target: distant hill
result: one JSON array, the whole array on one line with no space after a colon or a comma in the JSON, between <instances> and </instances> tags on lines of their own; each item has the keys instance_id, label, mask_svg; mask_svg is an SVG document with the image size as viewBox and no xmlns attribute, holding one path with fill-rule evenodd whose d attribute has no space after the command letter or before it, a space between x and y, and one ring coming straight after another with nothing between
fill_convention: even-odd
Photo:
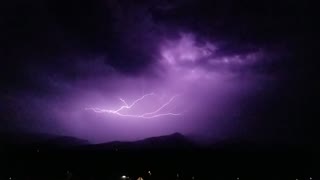
<instances>
[{"instance_id":1,"label":"distant hill","mask_svg":"<svg viewBox=\"0 0 320 180\"><path fill-rule=\"evenodd\" d=\"M89 141L81 139L76 138L74 137L64 136L61 136L53 138L46 140L48 141L39 142L39 145L42 146L60 147L68 147L81 146L89 144Z\"/></svg>"},{"instance_id":2,"label":"distant hill","mask_svg":"<svg viewBox=\"0 0 320 180\"><path fill-rule=\"evenodd\" d=\"M86 140L80 139L74 137L64 136L55 135L51 134L33 133L0 133L0 142L2 146L8 146L6 147L15 146L25 146L23 147L32 146L42 146L59 147L76 146L88 144L90 143Z\"/></svg>"},{"instance_id":3,"label":"distant hill","mask_svg":"<svg viewBox=\"0 0 320 180\"><path fill-rule=\"evenodd\" d=\"M145 150L149 149L168 149L175 150L192 148L196 146L194 142L191 141L180 133L175 133L173 134L164 136L154 137L132 142L124 142L116 141L112 142L93 145L89 145L87 148L101 149L108 150L137 150L141 149Z\"/></svg>"},{"instance_id":4,"label":"distant hill","mask_svg":"<svg viewBox=\"0 0 320 180\"><path fill-rule=\"evenodd\" d=\"M0 133L0 143L4 145L26 145L34 143L41 142L58 137L57 135L48 134L40 133L15 133L4 132Z\"/></svg>"},{"instance_id":5,"label":"distant hill","mask_svg":"<svg viewBox=\"0 0 320 180\"><path fill-rule=\"evenodd\" d=\"M204 144L200 143L196 143L196 141L179 133L155 137L152 137L136 141L116 141L98 144L91 144L86 140L68 136L61 136L49 134L23 133L18 134L6 133L0 133L0 143L1 147L25 147L33 149L36 148L74 148L82 150L107 151L128 151L151 150L201 150L199 149L222 152L248 152L271 151L301 150L304 149L309 150L320 149L308 144L304 145L283 144L274 142L272 143L260 143L238 139L227 139Z\"/></svg>"}]
</instances>

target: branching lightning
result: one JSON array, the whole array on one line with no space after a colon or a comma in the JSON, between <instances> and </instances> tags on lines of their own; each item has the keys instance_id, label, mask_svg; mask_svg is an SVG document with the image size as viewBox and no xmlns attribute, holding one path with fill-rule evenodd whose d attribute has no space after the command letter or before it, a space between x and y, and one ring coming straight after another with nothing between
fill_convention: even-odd
<instances>
[{"instance_id":1,"label":"branching lightning","mask_svg":"<svg viewBox=\"0 0 320 180\"><path fill-rule=\"evenodd\" d=\"M124 117L141 118L149 119L154 118L165 116L176 116L183 115L180 113L166 112L162 112L163 109L171 104L179 95L176 95L172 97L166 102L164 103L159 107L153 111L151 112L144 112L146 113L136 115L132 114L124 114L123 115L122 110L127 109L131 109L135 107L139 102L144 100L146 97L155 95L155 93L148 93L150 94L146 94L139 98L134 101L129 105L124 99L120 98L119 99L124 105L119 108L115 110L110 109L94 108L85 108L85 110L91 110L96 113L107 113L116 115Z\"/></svg>"}]
</instances>

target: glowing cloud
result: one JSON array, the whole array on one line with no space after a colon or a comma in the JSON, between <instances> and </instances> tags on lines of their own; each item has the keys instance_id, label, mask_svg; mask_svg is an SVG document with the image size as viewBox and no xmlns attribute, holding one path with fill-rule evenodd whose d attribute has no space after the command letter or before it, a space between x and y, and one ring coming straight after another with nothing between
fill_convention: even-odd
<instances>
[{"instance_id":1,"label":"glowing cloud","mask_svg":"<svg viewBox=\"0 0 320 180\"><path fill-rule=\"evenodd\" d=\"M216 50L216 48L213 44L209 43L208 42L202 45L197 45L194 36L191 34L181 34L181 39L177 41L172 41L168 40L162 45L161 52L164 61L171 65L179 64L183 64L194 63L204 58L207 58L213 55Z\"/></svg>"}]
</instances>

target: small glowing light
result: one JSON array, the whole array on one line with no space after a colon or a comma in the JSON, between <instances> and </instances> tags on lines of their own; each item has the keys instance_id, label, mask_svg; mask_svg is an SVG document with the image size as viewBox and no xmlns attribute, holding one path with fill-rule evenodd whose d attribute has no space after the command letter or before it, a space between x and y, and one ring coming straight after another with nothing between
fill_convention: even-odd
<instances>
[{"instance_id":1,"label":"small glowing light","mask_svg":"<svg viewBox=\"0 0 320 180\"><path fill-rule=\"evenodd\" d=\"M311 180L312 180L312 177L308 178Z\"/></svg>"},{"instance_id":2,"label":"small glowing light","mask_svg":"<svg viewBox=\"0 0 320 180\"><path fill-rule=\"evenodd\" d=\"M11 176L10 178L9 176L9 180L12 180Z\"/></svg>"},{"instance_id":3,"label":"small glowing light","mask_svg":"<svg viewBox=\"0 0 320 180\"><path fill-rule=\"evenodd\" d=\"M192 180L196 179L194 178L196 177L192 176Z\"/></svg>"},{"instance_id":4,"label":"small glowing light","mask_svg":"<svg viewBox=\"0 0 320 180\"><path fill-rule=\"evenodd\" d=\"M239 180L239 177L237 177L237 180Z\"/></svg>"},{"instance_id":5,"label":"small glowing light","mask_svg":"<svg viewBox=\"0 0 320 180\"><path fill-rule=\"evenodd\" d=\"M124 179L128 178L124 175L120 178Z\"/></svg>"},{"instance_id":6,"label":"small glowing light","mask_svg":"<svg viewBox=\"0 0 320 180\"><path fill-rule=\"evenodd\" d=\"M148 173L151 177L151 171L148 171Z\"/></svg>"}]
</instances>

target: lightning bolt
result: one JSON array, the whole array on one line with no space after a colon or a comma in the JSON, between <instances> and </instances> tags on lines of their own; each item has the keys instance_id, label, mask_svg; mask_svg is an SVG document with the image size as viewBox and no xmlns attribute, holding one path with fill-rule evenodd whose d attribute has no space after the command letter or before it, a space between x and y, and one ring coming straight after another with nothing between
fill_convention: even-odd
<instances>
[{"instance_id":1,"label":"lightning bolt","mask_svg":"<svg viewBox=\"0 0 320 180\"><path fill-rule=\"evenodd\" d=\"M176 95L170 98L170 99L155 110L151 112L147 112L139 115L125 114L124 114L120 112L124 109L128 109L135 108L133 107L139 103L139 102L144 100L146 97L155 95L155 93L151 92L153 93L146 94L139 98L134 101L129 105L124 99L120 98L119 99L124 105L119 108L115 110L106 109L98 108L85 108L85 110L91 110L96 113L107 113L116 115L124 117L141 118L149 119L156 118L164 116L176 116L183 115L180 113L174 113L170 112L166 113L161 113L161 110L170 105L179 95Z\"/></svg>"},{"instance_id":2,"label":"lightning bolt","mask_svg":"<svg viewBox=\"0 0 320 180\"><path fill-rule=\"evenodd\" d=\"M136 104L140 101L141 101L145 98L149 96L155 95L153 92L148 94L147 94L136 100L130 105L127 104L126 101L121 98L119 98L125 105L120 107L120 108L114 111L114 112L118 112L122 110L123 109L130 109Z\"/></svg>"}]
</instances>

